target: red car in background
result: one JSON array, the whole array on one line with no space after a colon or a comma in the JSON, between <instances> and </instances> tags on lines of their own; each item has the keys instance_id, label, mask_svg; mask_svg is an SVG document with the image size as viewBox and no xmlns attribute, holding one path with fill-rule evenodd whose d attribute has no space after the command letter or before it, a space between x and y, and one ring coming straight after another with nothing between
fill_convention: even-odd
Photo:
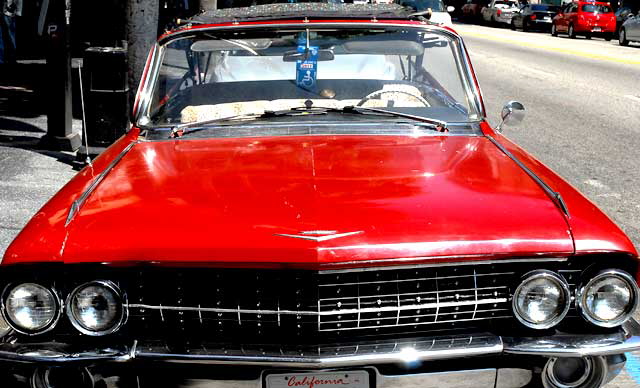
<instances>
[{"instance_id":1,"label":"red car in background","mask_svg":"<svg viewBox=\"0 0 640 388\"><path fill-rule=\"evenodd\" d=\"M616 30L616 17L609 3L599 2L589 2L579 1L568 4L554 17L551 30L551 35L556 36L560 33L566 33L572 39L579 35L584 35L588 40L594 35L598 35L602 37L607 41L611 40Z\"/></svg>"}]
</instances>

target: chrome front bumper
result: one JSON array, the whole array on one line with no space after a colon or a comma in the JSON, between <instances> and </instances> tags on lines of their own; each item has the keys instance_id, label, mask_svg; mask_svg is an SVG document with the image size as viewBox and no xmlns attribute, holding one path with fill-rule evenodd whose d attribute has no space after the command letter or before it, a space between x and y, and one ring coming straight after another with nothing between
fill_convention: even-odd
<instances>
[{"instance_id":1,"label":"chrome front bumper","mask_svg":"<svg viewBox=\"0 0 640 388\"><path fill-rule=\"evenodd\" d=\"M265 346L235 348L203 347L188 349L181 353L171 352L162 344L135 342L129 346L87 350L60 343L42 343L20 344L14 342L0 343L0 361L27 365L35 364L35 368L69 367L89 370L104 365L131 364L134 369L141 363L169 363L177 368L200 367L207 369L251 368L266 373L273 370L295 371L337 369L367 369L376 375L376 387L401 387L405 386L436 387L456 386L483 387L522 387L530 381L532 374L531 370L491 364L494 359L536 356L540 359L558 357L612 356L640 349L640 325L631 319L621 330L610 334L590 335L557 335L540 338L510 338L486 334L467 336L425 338L397 341L385 341L300 348L270 348ZM209 379L183 379L178 387L262 387L262 378L216 379L215 374ZM440 362L449 363L450 369L432 370L428 368ZM518 361L517 365L530 369L534 366ZM394 365L394 372L389 372L388 365ZM140 383L140 387L157 385ZM610 372L613 377L618 372Z\"/></svg>"},{"instance_id":2,"label":"chrome front bumper","mask_svg":"<svg viewBox=\"0 0 640 388\"><path fill-rule=\"evenodd\" d=\"M484 334L469 336L434 337L393 341L364 342L326 346L286 348L265 346L245 347L200 347L186 350L180 353L170 352L164 344L135 342L129 346L119 346L97 349L84 349L61 343L41 343L21 344L14 342L0 343L0 360L21 362L44 363L51 365L77 363L118 362L141 360L181 363L227 364L292 368L333 368L388 364L404 364L416 362L444 360L482 356L496 356L507 354L552 357L604 356L640 350L640 325L634 320L630 320L618 332L595 335L556 335L548 337L513 338Z\"/></svg>"}]
</instances>

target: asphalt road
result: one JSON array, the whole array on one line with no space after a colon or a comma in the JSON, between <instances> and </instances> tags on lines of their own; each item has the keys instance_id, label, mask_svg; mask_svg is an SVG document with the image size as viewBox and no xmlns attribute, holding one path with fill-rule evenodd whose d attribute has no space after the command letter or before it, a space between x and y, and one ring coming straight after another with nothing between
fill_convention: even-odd
<instances>
[{"instance_id":1,"label":"asphalt road","mask_svg":"<svg viewBox=\"0 0 640 388\"><path fill-rule=\"evenodd\" d=\"M509 100L517 100L523 103L526 109L525 121L516 127L505 127L505 134L549 166L591 199L623 228L640 250L640 45L636 44L631 47L619 47L616 41L608 42L602 39L553 37L546 33L516 32L508 29L460 24L453 27L463 36L481 87L490 123L498 124L502 105ZM640 386L640 353L629 354L625 370L608 387L630 388Z\"/></svg>"},{"instance_id":2,"label":"asphalt road","mask_svg":"<svg viewBox=\"0 0 640 388\"><path fill-rule=\"evenodd\" d=\"M524 123L514 127L506 127L505 134L552 168L596 203L628 233L636 246L640 249L640 45L622 47L615 41L607 42L602 39L554 37L547 33L533 33L479 26L459 24L454 27L464 38L484 96L490 122L495 125L498 121L502 105L509 100L519 100L527 108Z\"/></svg>"}]
</instances>

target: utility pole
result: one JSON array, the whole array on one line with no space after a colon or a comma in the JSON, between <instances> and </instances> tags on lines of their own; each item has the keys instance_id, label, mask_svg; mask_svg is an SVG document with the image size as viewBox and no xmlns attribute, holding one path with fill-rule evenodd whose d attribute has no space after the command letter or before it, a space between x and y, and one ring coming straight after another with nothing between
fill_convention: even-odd
<instances>
[{"instance_id":1,"label":"utility pole","mask_svg":"<svg viewBox=\"0 0 640 388\"><path fill-rule=\"evenodd\" d=\"M70 20L71 7L70 0L49 0L48 8L49 22L45 29L48 36L47 67L49 75L47 89L47 132L41 140L41 146L48 149L74 151L81 145L80 132L73 132L72 121L72 88L71 67Z\"/></svg>"},{"instance_id":2,"label":"utility pole","mask_svg":"<svg viewBox=\"0 0 640 388\"><path fill-rule=\"evenodd\" d=\"M127 0L127 30L126 28L128 46L127 48L128 52L130 100L132 102L145 65L146 60L150 49L156 40L158 35L159 5L159 0Z\"/></svg>"}]
</instances>

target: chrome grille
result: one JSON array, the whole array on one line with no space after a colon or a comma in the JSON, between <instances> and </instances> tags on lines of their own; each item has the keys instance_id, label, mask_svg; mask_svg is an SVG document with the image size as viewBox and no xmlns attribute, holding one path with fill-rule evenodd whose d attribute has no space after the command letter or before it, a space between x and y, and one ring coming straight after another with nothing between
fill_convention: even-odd
<instances>
[{"instance_id":1,"label":"chrome grille","mask_svg":"<svg viewBox=\"0 0 640 388\"><path fill-rule=\"evenodd\" d=\"M382 270L370 272L321 273L319 277L318 331L335 331L387 327L413 326L452 322L459 322L510 316L510 311L506 303L509 297L509 280L515 272L482 272L471 266L463 266L455 268L420 268L400 270Z\"/></svg>"},{"instance_id":2,"label":"chrome grille","mask_svg":"<svg viewBox=\"0 0 640 388\"><path fill-rule=\"evenodd\" d=\"M170 333L174 337L220 338L231 341L235 338L298 342L320 336L329 339L343 335L362 336L425 332L488 326L491 320L512 318L509 296L520 276L528 270L512 264L463 264L454 266L432 266L408 268L385 268L362 270L325 271L233 269L182 269L177 272L143 271L134 284L122 285L129 297L130 328L156 338L164 333ZM168 289L168 284L176 285Z\"/></svg>"}]
</instances>

